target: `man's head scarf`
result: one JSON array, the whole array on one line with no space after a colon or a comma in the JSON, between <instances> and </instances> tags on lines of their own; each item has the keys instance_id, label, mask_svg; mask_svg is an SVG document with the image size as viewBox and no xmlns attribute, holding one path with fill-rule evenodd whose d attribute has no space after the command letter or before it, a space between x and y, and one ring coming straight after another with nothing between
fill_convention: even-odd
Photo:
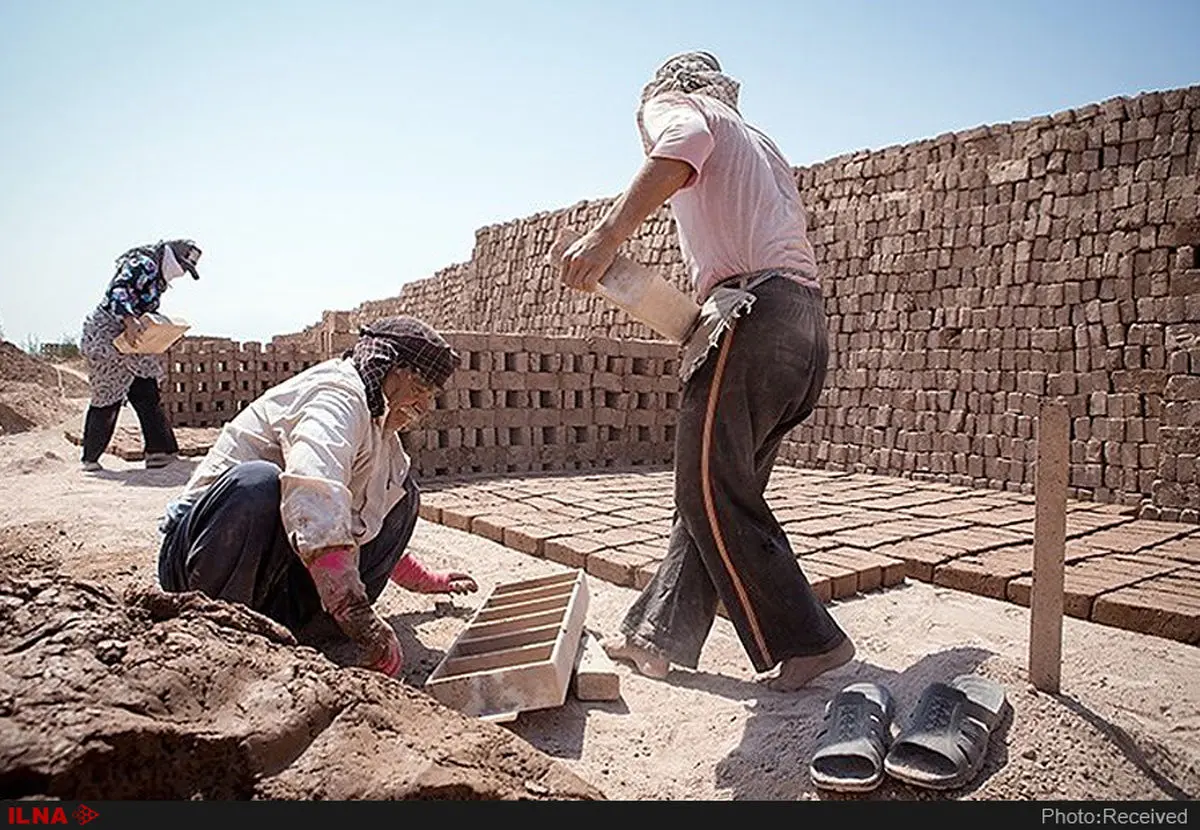
<instances>
[{"instance_id":1,"label":"man's head scarf","mask_svg":"<svg viewBox=\"0 0 1200 830\"><path fill-rule=\"evenodd\" d=\"M669 92L677 92L705 95L720 101L736 111L738 106L739 83L722 72L720 63L711 53L700 51L689 51L672 56L661 64L651 81L644 86L641 96L641 106L656 96Z\"/></svg>"},{"instance_id":2,"label":"man's head scarf","mask_svg":"<svg viewBox=\"0 0 1200 830\"><path fill-rule=\"evenodd\" d=\"M461 363L461 358L436 331L420 320L407 316L396 316L382 319L360 328L358 342L345 356L351 358L365 386L371 416L378 417L385 413L385 400L382 388L384 380L390 371L396 368L406 368L412 370L431 386L441 388Z\"/></svg>"}]
</instances>

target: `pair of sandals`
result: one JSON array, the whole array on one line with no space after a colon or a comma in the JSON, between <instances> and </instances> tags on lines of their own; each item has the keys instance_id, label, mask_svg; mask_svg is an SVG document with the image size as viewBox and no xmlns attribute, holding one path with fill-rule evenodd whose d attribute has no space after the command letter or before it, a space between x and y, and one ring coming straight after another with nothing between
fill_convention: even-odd
<instances>
[{"instance_id":1,"label":"pair of sandals","mask_svg":"<svg viewBox=\"0 0 1200 830\"><path fill-rule=\"evenodd\" d=\"M946 683L934 682L924 690L908 724L893 737L894 698L884 686L874 683L854 683L839 691L826 706L824 723L810 767L811 780L821 789L843 792L867 792L879 786L885 774L912 785L939 790L953 789L966 785L979 773L986 757L990 737L1002 721L1008 705L1004 689L993 681L965 673Z\"/></svg>"}]
</instances>

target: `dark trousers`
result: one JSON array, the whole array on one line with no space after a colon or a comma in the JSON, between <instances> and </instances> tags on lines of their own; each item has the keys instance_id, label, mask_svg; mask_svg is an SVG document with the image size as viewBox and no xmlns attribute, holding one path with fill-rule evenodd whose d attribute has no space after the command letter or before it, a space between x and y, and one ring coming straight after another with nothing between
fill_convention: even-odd
<instances>
[{"instance_id":1,"label":"dark trousers","mask_svg":"<svg viewBox=\"0 0 1200 830\"><path fill-rule=\"evenodd\" d=\"M210 597L240 603L296 631L324 611L312 580L286 536L280 516L280 467L265 461L251 461L230 468L209 487L188 512L168 524L160 552L158 574L161 587L168 592L201 591ZM411 538L418 517L419 489L411 476L405 481L406 496L386 515L380 534L360 548L359 573L371 602L377 600Z\"/></svg>"},{"instance_id":2,"label":"dark trousers","mask_svg":"<svg viewBox=\"0 0 1200 830\"><path fill-rule=\"evenodd\" d=\"M153 378L136 377L132 383L126 396L136 412L142 430L145 453L178 453L178 446L174 432L162 403L157 381ZM82 462L97 462L112 440L117 423L122 402L117 402L106 407L89 406L85 418L83 441Z\"/></svg>"},{"instance_id":3,"label":"dark trousers","mask_svg":"<svg viewBox=\"0 0 1200 830\"><path fill-rule=\"evenodd\" d=\"M819 292L778 276L755 288L756 301L750 312L736 319L683 390L675 448L675 518L664 560L623 621L621 631L656 648L678 665L695 668L721 601L755 669L761 672L790 657L820 654L840 645L846 636L812 590L783 531L763 496L783 437L813 412L825 382L828 348L823 302Z\"/></svg>"}]
</instances>

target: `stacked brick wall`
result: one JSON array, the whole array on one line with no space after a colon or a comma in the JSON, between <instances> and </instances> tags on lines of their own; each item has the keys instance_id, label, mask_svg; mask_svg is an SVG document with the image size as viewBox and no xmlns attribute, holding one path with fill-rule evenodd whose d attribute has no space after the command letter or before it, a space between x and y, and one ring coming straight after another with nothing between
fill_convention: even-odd
<instances>
[{"instance_id":1,"label":"stacked brick wall","mask_svg":"<svg viewBox=\"0 0 1200 830\"><path fill-rule=\"evenodd\" d=\"M1194 461L1199 440L1195 394L1198 363L1193 329L1200 313L1197 273L1200 244L1200 86L1112 100L1017 123L985 127L897 147L854 153L796 170L824 283L832 351L830 372L821 407L784 445L781 458L789 463L944 480L953 483L1028 491L1033 481L1035 412L1045 397L1065 400L1072 416L1071 485L1073 497L1146 506L1165 518L1193 517L1200 507ZM601 300L564 289L544 259L560 228L585 229L601 217L612 201L599 200L479 229L471 261L402 288L397 296L349 312L353 322L380 312L416 314L441 327L484 332L653 339L656 335ZM648 220L623 251L685 287L686 280L668 212L663 208Z\"/></svg>"},{"instance_id":2,"label":"stacked brick wall","mask_svg":"<svg viewBox=\"0 0 1200 830\"><path fill-rule=\"evenodd\" d=\"M350 313L349 323L355 329L377 318L399 314L414 314L439 330L490 331L494 329L464 324L460 321L477 317L466 303L470 265L463 263L445 268L430 278L407 284L402 288L400 296L365 303Z\"/></svg>"},{"instance_id":3,"label":"stacked brick wall","mask_svg":"<svg viewBox=\"0 0 1200 830\"><path fill-rule=\"evenodd\" d=\"M323 360L323 353L310 348L248 342L240 343L221 338L184 337L167 354L167 373L162 386L164 404L174 425L182 427L208 427L221 426L268 388Z\"/></svg>"},{"instance_id":4,"label":"stacked brick wall","mask_svg":"<svg viewBox=\"0 0 1200 830\"><path fill-rule=\"evenodd\" d=\"M672 457L679 387L676 350L663 342L445 332L463 361L422 426L404 436L416 469L423 478L470 474L550 471L668 464ZM220 426L269 387L320 361L325 356L310 349L186 337L169 352L164 397L175 426Z\"/></svg>"},{"instance_id":5,"label":"stacked brick wall","mask_svg":"<svg viewBox=\"0 0 1200 830\"><path fill-rule=\"evenodd\" d=\"M1153 498L1155 511L1167 518L1195 517L1200 501L1176 479L1185 469L1167 464L1163 436L1179 446L1196 443L1195 398L1172 402L1173 416L1165 414L1164 393L1187 396L1200 364L1166 343L1173 328L1200 319L1200 294L1189 272L1196 263L1200 117L1200 87L1113 101L1027 122L971 131L880 153L862 153L800 172L800 184L816 217L814 238L825 273L836 369L822 407L783 452L788 461L942 478L956 483L1030 490L1033 479L1035 413L1043 397L1062 398L1072 414L1071 483L1074 495L1131 505ZM1164 417L1182 420L1163 432Z\"/></svg>"},{"instance_id":6,"label":"stacked brick wall","mask_svg":"<svg viewBox=\"0 0 1200 830\"><path fill-rule=\"evenodd\" d=\"M421 428L405 436L419 474L426 477L460 474L553 471L669 464L672 457L678 403L677 352L663 342L448 332L445 337L464 359Z\"/></svg>"},{"instance_id":7,"label":"stacked brick wall","mask_svg":"<svg viewBox=\"0 0 1200 830\"><path fill-rule=\"evenodd\" d=\"M327 311L320 322L286 338L318 343L322 332L350 333L372 319L397 314L414 314L438 329L518 334L532 333L561 337L596 337L658 340L657 333L596 296L565 290L545 259L561 227L585 230L604 215L611 200L583 201L568 209L541 214L477 230L473 260L444 269L433 276L404 284L395 297L365 302L336 320ZM687 281L668 212L664 208L645 222L637 238L623 246L622 253L659 268L677 286L687 290Z\"/></svg>"},{"instance_id":8,"label":"stacked brick wall","mask_svg":"<svg viewBox=\"0 0 1200 830\"><path fill-rule=\"evenodd\" d=\"M1151 504L1142 512L1148 517L1180 518L1193 521L1200 520L1200 400L1200 315L1192 314L1191 322L1166 326L1168 376L1164 388L1161 423L1158 430L1159 468L1153 487ZM1178 278L1193 296L1200 293L1200 270L1191 269ZM1193 255L1188 251L1184 259Z\"/></svg>"}]
</instances>

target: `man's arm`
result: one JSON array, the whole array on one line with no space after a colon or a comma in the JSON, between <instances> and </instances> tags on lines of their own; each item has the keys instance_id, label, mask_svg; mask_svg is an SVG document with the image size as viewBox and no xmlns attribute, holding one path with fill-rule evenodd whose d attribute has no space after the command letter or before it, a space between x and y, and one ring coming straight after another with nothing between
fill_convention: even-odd
<instances>
[{"instance_id":1,"label":"man's arm","mask_svg":"<svg viewBox=\"0 0 1200 830\"><path fill-rule=\"evenodd\" d=\"M567 249L560 264L562 281L571 288L592 291L614 260L619 246L634 233L644 220L690 180L697 173L689 163L673 159L649 157L636 175L628 188L618 199L601 222Z\"/></svg>"}]
</instances>

